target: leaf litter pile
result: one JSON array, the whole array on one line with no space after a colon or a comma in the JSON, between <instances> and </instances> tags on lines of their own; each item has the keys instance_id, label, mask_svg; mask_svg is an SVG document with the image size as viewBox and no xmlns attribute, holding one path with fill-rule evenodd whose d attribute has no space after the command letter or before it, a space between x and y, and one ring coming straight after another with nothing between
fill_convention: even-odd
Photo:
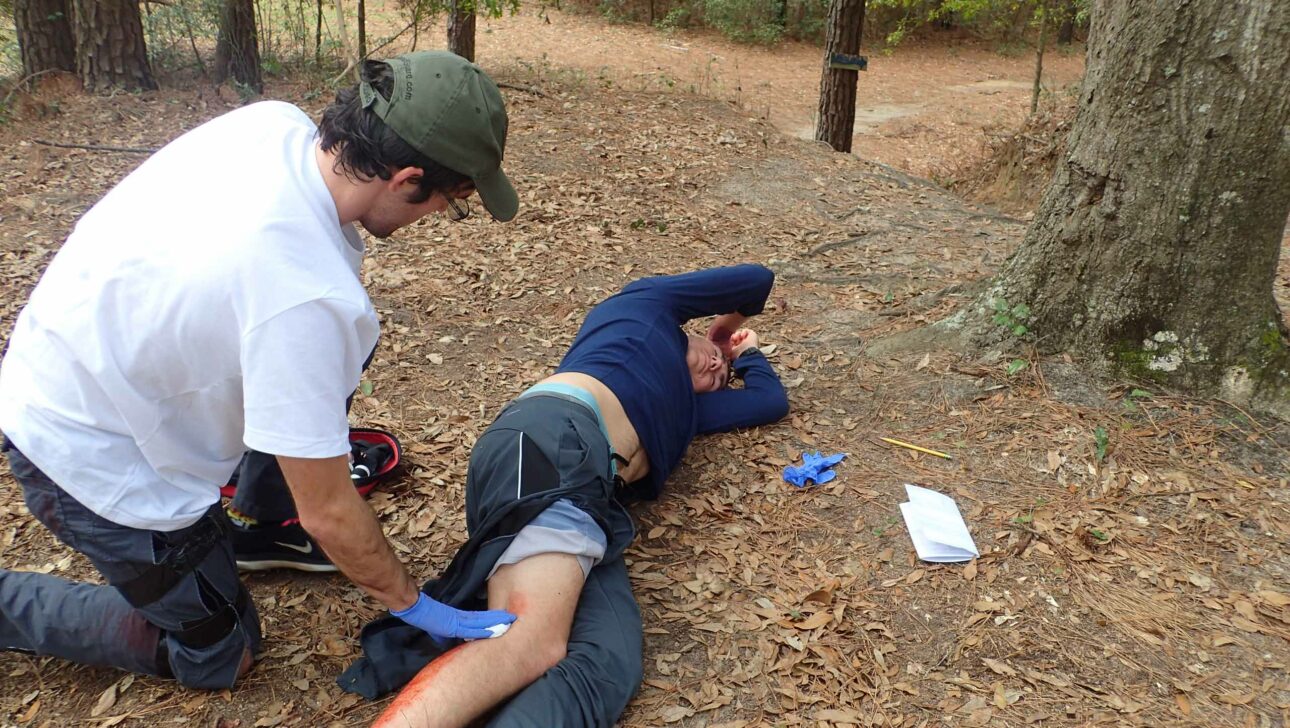
<instances>
[{"instance_id":1,"label":"leaf litter pile","mask_svg":"<svg viewBox=\"0 0 1290 728\"><path fill-rule=\"evenodd\" d=\"M1090 380L1069 360L925 351L892 358L866 356L868 343L939 319L971 300L970 283L990 275L1024 232L1024 222L966 204L924 180L790 138L726 104L679 94L632 94L516 67L501 70L513 118L508 167L523 200L516 223L424 221L386 241L371 240L363 276L384 323L382 344L354 403L352 422L394 430L405 444L408 474L371 498L397 551L419 579L435 576L464 538L463 479L470 448L503 404L554 368L588 308L637 276L760 260L779 273L771 306L754 323L790 391L793 414L774 426L698 439L661 500L635 507L639 535L627 556L645 623L645 683L622 720L623 726L1285 725L1290 707L1290 587L1287 582L1290 511L1286 426L1224 403ZM264 623L267 650L251 675L232 693L188 691L168 682L12 653L0 654L0 726L195 724L218 727L363 725L382 709L339 691L332 680L357 654L357 631L379 608L341 577L272 572L247 576ZM176 90L141 96L36 98L32 118L0 128L6 152L0 177L0 328L6 333L39 274L80 213L141 160L140 156L45 147L30 140L154 147L229 106L210 92ZM957 500L982 555L964 566L919 563L899 514L905 483L922 484ZM0 477L0 564L94 580L88 562L55 542L28 514L7 469ZM782 469L815 450L848 453L832 483L798 489L782 481ZM304 88L282 87L275 94L319 112ZM888 445L882 436L952 455L944 459Z\"/></svg>"}]
</instances>

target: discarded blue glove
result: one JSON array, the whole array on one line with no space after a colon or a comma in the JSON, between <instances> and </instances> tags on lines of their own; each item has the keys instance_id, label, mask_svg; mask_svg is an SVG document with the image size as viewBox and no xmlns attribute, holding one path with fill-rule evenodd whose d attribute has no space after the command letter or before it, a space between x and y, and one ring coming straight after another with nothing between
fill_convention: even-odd
<instances>
[{"instance_id":1,"label":"discarded blue glove","mask_svg":"<svg viewBox=\"0 0 1290 728\"><path fill-rule=\"evenodd\" d=\"M846 454L842 453L826 456L821 456L819 450L813 453L803 452L803 466L786 466L783 475L784 480L800 488L806 486L808 481L813 481L817 485L829 482L836 477L836 473L829 468L846 458Z\"/></svg>"}]
</instances>

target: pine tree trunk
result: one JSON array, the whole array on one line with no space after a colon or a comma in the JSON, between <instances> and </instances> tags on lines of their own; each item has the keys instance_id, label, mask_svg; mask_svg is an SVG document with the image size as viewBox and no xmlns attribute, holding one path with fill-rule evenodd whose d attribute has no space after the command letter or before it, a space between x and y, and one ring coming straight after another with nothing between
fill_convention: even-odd
<instances>
[{"instance_id":1,"label":"pine tree trunk","mask_svg":"<svg viewBox=\"0 0 1290 728\"><path fill-rule=\"evenodd\" d=\"M357 37L358 49L357 51L359 59L364 59L367 55L366 24L366 5L365 0L357 0Z\"/></svg>"},{"instance_id":2,"label":"pine tree trunk","mask_svg":"<svg viewBox=\"0 0 1290 728\"><path fill-rule=\"evenodd\" d=\"M1280 0L1211 1L1145 0L1135 3L1099 0L1094 9L1086 74L1066 156L1059 165L1024 241L976 306L979 313L998 301L1029 306L1028 329L1046 351L1070 350L1092 361L1108 362L1120 372L1187 388L1266 400L1287 394L1287 331L1271 291L1290 204L1290 147L1283 136L1290 125L1290 3Z\"/></svg>"},{"instance_id":3,"label":"pine tree trunk","mask_svg":"<svg viewBox=\"0 0 1290 728\"><path fill-rule=\"evenodd\" d=\"M258 94L263 93L263 85L253 0L226 0L221 15L215 58L214 83L221 83L231 75L239 83L254 90Z\"/></svg>"},{"instance_id":4,"label":"pine tree trunk","mask_svg":"<svg viewBox=\"0 0 1290 728\"><path fill-rule=\"evenodd\" d=\"M1074 19L1070 17L1066 17L1061 23L1057 32L1056 39L1057 44L1062 45L1069 45L1073 42L1074 36Z\"/></svg>"},{"instance_id":5,"label":"pine tree trunk","mask_svg":"<svg viewBox=\"0 0 1290 728\"><path fill-rule=\"evenodd\" d=\"M447 38L448 50L472 62L475 60L475 42L476 16L473 4L462 3L461 0L454 0L447 25Z\"/></svg>"},{"instance_id":6,"label":"pine tree trunk","mask_svg":"<svg viewBox=\"0 0 1290 728\"><path fill-rule=\"evenodd\" d=\"M1078 10L1078 6L1074 0L1070 0L1063 3L1064 6L1060 13L1061 21L1056 36L1056 42L1060 45L1069 45L1074 40L1075 20Z\"/></svg>"},{"instance_id":7,"label":"pine tree trunk","mask_svg":"<svg viewBox=\"0 0 1290 728\"><path fill-rule=\"evenodd\" d=\"M15 27L20 50L24 76L30 76L48 70L76 71L75 45L70 20L70 11L65 0L15 0L13 7Z\"/></svg>"},{"instance_id":8,"label":"pine tree trunk","mask_svg":"<svg viewBox=\"0 0 1290 728\"><path fill-rule=\"evenodd\" d=\"M149 66L139 8L137 0L71 0L73 15L73 30L76 41L76 67L85 89L90 91L116 87L131 89L155 89L156 85Z\"/></svg>"},{"instance_id":9,"label":"pine tree trunk","mask_svg":"<svg viewBox=\"0 0 1290 728\"><path fill-rule=\"evenodd\" d=\"M851 152L854 123L858 70L831 68L830 60L835 53L854 55L859 53L865 10L865 0L832 0L828 18L824 66L821 80L818 119L815 140L827 142L837 152Z\"/></svg>"},{"instance_id":10,"label":"pine tree trunk","mask_svg":"<svg viewBox=\"0 0 1290 728\"><path fill-rule=\"evenodd\" d=\"M321 62L322 19L323 21L323 0L317 0L316 11L315 40L315 64L320 66Z\"/></svg>"}]
</instances>

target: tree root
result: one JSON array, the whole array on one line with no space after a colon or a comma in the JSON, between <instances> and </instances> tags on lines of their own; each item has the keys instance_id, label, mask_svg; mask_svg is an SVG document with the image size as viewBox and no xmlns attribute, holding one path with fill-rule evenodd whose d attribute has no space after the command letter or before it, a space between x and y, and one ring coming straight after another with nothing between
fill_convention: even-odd
<instances>
[{"instance_id":1,"label":"tree root","mask_svg":"<svg viewBox=\"0 0 1290 728\"><path fill-rule=\"evenodd\" d=\"M506 82L497 82L497 87L511 89L534 95L542 98L546 98L547 94L541 90L535 87L527 86Z\"/></svg>"},{"instance_id":2,"label":"tree root","mask_svg":"<svg viewBox=\"0 0 1290 728\"><path fill-rule=\"evenodd\" d=\"M38 139L32 139L34 143L46 146L62 148L109 152L136 153L151 154L159 151L159 148L125 147L115 146L52 142Z\"/></svg>"}]
</instances>

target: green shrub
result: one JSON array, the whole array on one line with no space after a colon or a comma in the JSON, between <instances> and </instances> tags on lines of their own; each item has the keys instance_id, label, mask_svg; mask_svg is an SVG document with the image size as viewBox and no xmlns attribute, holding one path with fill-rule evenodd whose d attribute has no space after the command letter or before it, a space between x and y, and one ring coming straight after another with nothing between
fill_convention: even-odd
<instances>
[{"instance_id":1,"label":"green shrub","mask_svg":"<svg viewBox=\"0 0 1290 728\"><path fill-rule=\"evenodd\" d=\"M829 6L828 0L798 0L788 4L784 27L784 33L787 37L803 41L823 43L825 36Z\"/></svg>"},{"instance_id":2,"label":"green shrub","mask_svg":"<svg viewBox=\"0 0 1290 728\"><path fill-rule=\"evenodd\" d=\"M784 33L784 28L779 16L783 11L782 2L763 0L704 0L704 22L732 40L764 44L772 44L780 40Z\"/></svg>"},{"instance_id":3,"label":"green shrub","mask_svg":"<svg viewBox=\"0 0 1290 728\"><path fill-rule=\"evenodd\" d=\"M656 25L661 28L670 29L688 28L693 24L694 20L692 11L689 5L681 5L670 9L663 18L657 21Z\"/></svg>"}]
</instances>

